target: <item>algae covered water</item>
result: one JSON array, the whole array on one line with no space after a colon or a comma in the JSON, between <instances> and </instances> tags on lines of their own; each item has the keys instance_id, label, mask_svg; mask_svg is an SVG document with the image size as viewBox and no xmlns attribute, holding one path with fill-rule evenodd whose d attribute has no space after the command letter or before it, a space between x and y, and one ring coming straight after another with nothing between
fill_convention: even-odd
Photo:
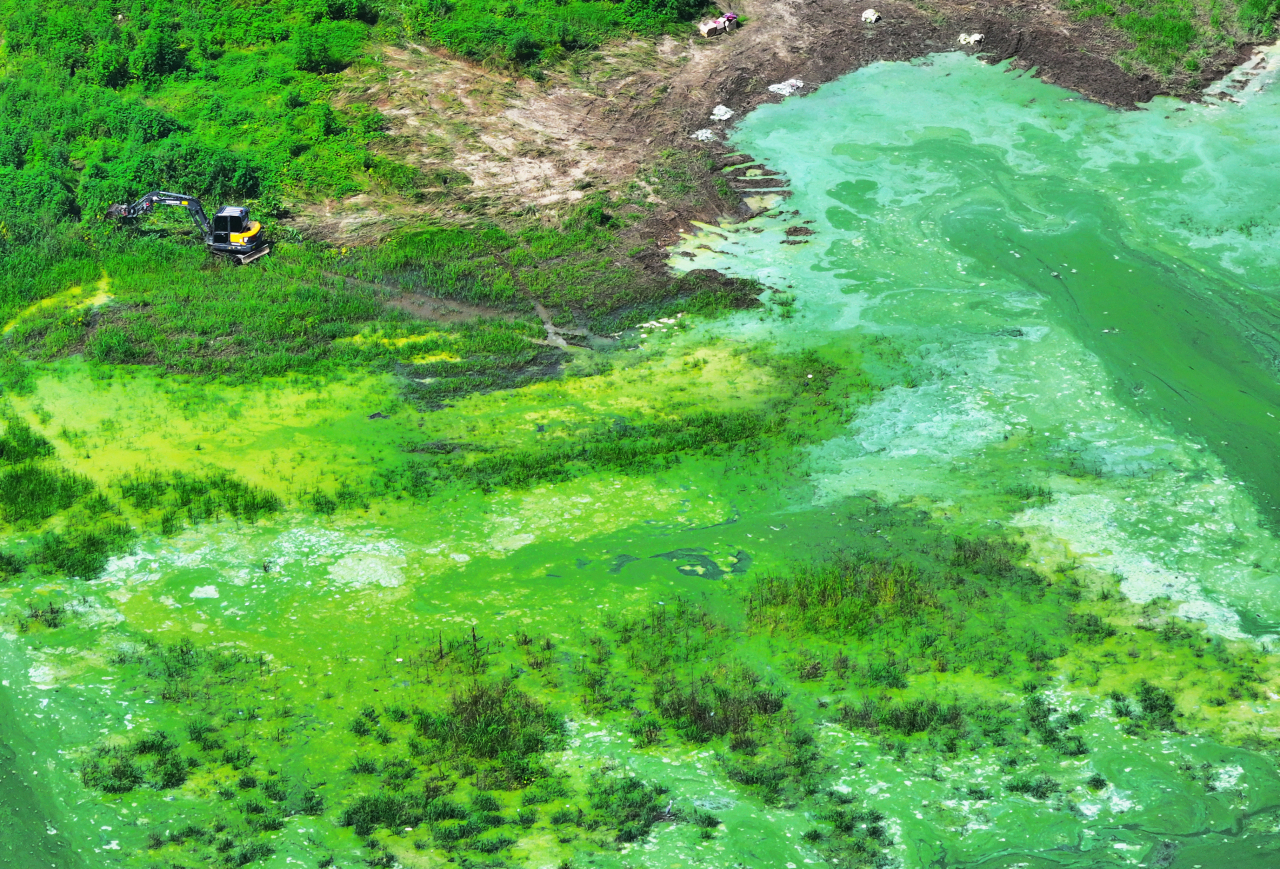
<instances>
[{"instance_id":1,"label":"algae covered water","mask_svg":"<svg viewBox=\"0 0 1280 869\"><path fill-rule=\"evenodd\" d=\"M799 296L798 341L862 328L906 338L929 374L916 388L894 390L854 423L847 435L813 450L814 472L827 498L864 490L955 500L984 473L1009 485L1045 482L1046 471L1066 497L1021 517L1080 555L1119 572L1137 596L1170 594L1223 630L1265 635L1280 621L1280 549L1276 548L1280 431L1280 201L1280 102L1267 72L1233 102L1191 106L1163 99L1140 112L1116 113L1012 70L989 67L960 55L940 55L912 64L884 64L864 69L807 97L761 108L740 123L732 143L790 179L792 213L759 218L731 235L696 239L687 245L688 267L708 265L759 278ZM1040 438L1043 456L1009 465L1000 455L1011 438ZM786 235L787 223L818 231L813 237Z\"/></svg>"},{"instance_id":2,"label":"algae covered water","mask_svg":"<svg viewBox=\"0 0 1280 869\"><path fill-rule=\"evenodd\" d=\"M1277 309L1277 204L1257 192L1280 188L1280 108L1261 77L1231 106L1162 105L1118 115L1027 77L946 54L913 64L879 65L744 119L735 143L791 180L793 195L779 210L690 239L675 262L761 278L767 308L713 321L674 316L644 324L572 377L464 398L428 414L401 403L389 375L215 385L67 359L43 371L30 394L10 397L12 416L56 446L59 462L95 481L140 528L132 553L111 559L94 582L22 574L0 587L6 752L0 755L0 853L15 866L680 866L1265 867L1280 859L1278 659L1267 646L1280 619L1271 454L1280 430L1271 326ZM162 510L213 470L223 474L208 509ZM284 505L247 516L224 494L257 486ZM817 603L803 589L842 589L857 605Z\"/></svg>"}]
</instances>

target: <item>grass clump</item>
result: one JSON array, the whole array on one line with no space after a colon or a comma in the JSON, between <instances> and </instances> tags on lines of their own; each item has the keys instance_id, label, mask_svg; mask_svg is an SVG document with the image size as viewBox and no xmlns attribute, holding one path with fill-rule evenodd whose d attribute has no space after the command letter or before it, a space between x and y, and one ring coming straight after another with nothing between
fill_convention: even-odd
<instances>
[{"instance_id":1,"label":"grass clump","mask_svg":"<svg viewBox=\"0 0 1280 869\"><path fill-rule=\"evenodd\" d=\"M180 529L184 519L194 526L225 517L251 523L281 511L284 506L282 499L273 492L244 482L228 471L218 470L203 473L163 472L154 469L149 471L137 471L119 478L113 484L123 500L144 514L161 514L162 533L171 534Z\"/></svg>"},{"instance_id":2,"label":"grass clump","mask_svg":"<svg viewBox=\"0 0 1280 869\"><path fill-rule=\"evenodd\" d=\"M162 790L178 787L185 783L190 769L200 765L198 759L180 754L177 746L161 731L139 737L123 745L105 744L95 747L80 766L81 781L86 787L111 794L126 793L138 787L146 786Z\"/></svg>"},{"instance_id":3,"label":"grass clump","mask_svg":"<svg viewBox=\"0 0 1280 869\"><path fill-rule=\"evenodd\" d=\"M611 775L603 771L592 778L588 788L588 796L591 808L608 826L617 828L616 841L622 843L634 842L645 837L656 823L663 820L676 818L669 811L670 801L664 799L667 791L664 787L647 783L637 778Z\"/></svg>"},{"instance_id":4,"label":"grass clump","mask_svg":"<svg viewBox=\"0 0 1280 869\"><path fill-rule=\"evenodd\" d=\"M1280 7L1274 0L1247 0L1243 2L1211 3L1195 0L1068 0L1065 5L1079 19L1102 18L1129 37L1134 46L1121 59L1142 64L1166 76L1199 72L1208 57L1234 48L1237 40L1269 37L1274 31Z\"/></svg>"},{"instance_id":5,"label":"grass clump","mask_svg":"<svg viewBox=\"0 0 1280 869\"><path fill-rule=\"evenodd\" d=\"M1022 794L1036 799L1043 800L1048 798L1061 790L1061 784L1055 779L1047 775L1043 775L1034 778L1019 776L1006 783L1005 789L1013 793Z\"/></svg>"},{"instance_id":6,"label":"grass clump","mask_svg":"<svg viewBox=\"0 0 1280 869\"><path fill-rule=\"evenodd\" d=\"M495 776L509 787L523 786L546 775L538 761L538 755L559 743L564 733L563 719L537 700L505 681L491 683L477 682L453 695L447 710L436 715L419 709L414 717L414 727L419 736L437 741L471 758L491 762Z\"/></svg>"}]
</instances>

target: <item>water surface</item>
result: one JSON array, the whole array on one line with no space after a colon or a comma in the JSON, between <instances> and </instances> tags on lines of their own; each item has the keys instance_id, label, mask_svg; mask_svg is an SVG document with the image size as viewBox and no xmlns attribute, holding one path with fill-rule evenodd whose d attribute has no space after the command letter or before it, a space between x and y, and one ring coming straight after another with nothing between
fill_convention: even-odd
<instances>
[{"instance_id":1,"label":"water surface","mask_svg":"<svg viewBox=\"0 0 1280 869\"><path fill-rule=\"evenodd\" d=\"M1280 509L1280 236L1280 110L1272 70L1252 82L1232 104L1187 105L1162 98L1139 112L1115 112L1016 71L949 53L919 61L871 66L804 97L762 107L739 124L731 143L789 178L793 195L779 211L689 242L683 264L754 276L799 296L799 312L782 341L837 340L854 328L891 335L910 346L927 374L915 388L894 390L854 422L848 434L813 451L813 468L828 499L865 489L895 496L927 495L963 510L965 493L985 485L1045 485L1059 494L1052 506L1026 513L1022 520L1101 567L1123 574L1128 591L1139 599L1167 593L1226 633L1268 634L1280 621L1280 552L1274 534ZM1010 443L1035 443L1031 454L1013 455ZM817 234L783 236L797 225Z\"/></svg>"}]
</instances>

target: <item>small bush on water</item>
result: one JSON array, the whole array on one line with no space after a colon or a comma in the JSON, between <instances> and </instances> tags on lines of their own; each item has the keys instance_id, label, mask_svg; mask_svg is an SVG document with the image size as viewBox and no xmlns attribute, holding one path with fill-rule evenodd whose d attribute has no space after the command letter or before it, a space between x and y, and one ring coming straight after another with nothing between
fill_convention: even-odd
<instances>
[{"instance_id":1,"label":"small bush on water","mask_svg":"<svg viewBox=\"0 0 1280 869\"><path fill-rule=\"evenodd\" d=\"M231 867L241 867L275 855L275 848L263 842L255 842L237 849L225 858L226 864Z\"/></svg>"},{"instance_id":2,"label":"small bush on water","mask_svg":"<svg viewBox=\"0 0 1280 869\"><path fill-rule=\"evenodd\" d=\"M747 731L756 717L773 715L783 708L783 693L770 688L760 688L742 679L726 684L711 684L706 680L682 686L672 677L656 679L651 699L660 716L669 722L681 737L693 742L705 742L714 737Z\"/></svg>"},{"instance_id":3,"label":"small bush on water","mask_svg":"<svg viewBox=\"0 0 1280 869\"><path fill-rule=\"evenodd\" d=\"M70 577L91 580L101 575L111 557L130 551L135 535L134 530L124 522L105 521L85 529L76 529L60 532L47 532L41 536L28 557L31 562L47 565Z\"/></svg>"},{"instance_id":4,"label":"small bush on water","mask_svg":"<svg viewBox=\"0 0 1280 869\"><path fill-rule=\"evenodd\" d=\"M198 761L180 755L175 744L162 731L139 736L131 743L120 745L100 745L81 763L80 776L85 786L108 793L125 793L144 785L163 790L178 787L185 783L190 769L198 765ZM154 758L150 764L140 764L139 759Z\"/></svg>"},{"instance_id":5,"label":"small bush on water","mask_svg":"<svg viewBox=\"0 0 1280 869\"><path fill-rule=\"evenodd\" d=\"M1094 645L1116 635L1117 629L1095 614L1086 613L1068 615L1068 626L1073 637L1083 642Z\"/></svg>"},{"instance_id":6,"label":"small bush on water","mask_svg":"<svg viewBox=\"0 0 1280 869\"><path fill-rule=\"evenodd\" d=\"M367 757L358 757L352 764L350 768L351 772L358 774L376 774L378 771L378 765L376 761Z\"/></svg>"},{"instance_id":7,"label":"small bush on water","mask_svg":"<svg viewBox=\"0 0 1280 869\"><path fill-rule=\"evenodd\" d=\"M484 793L478 793L472 798L471 805L474 812L496 812L500 810L500 805L496 799L490 794Z\"/></svg>"},{"instance_id":8,"label":"small bush on water","mask_svg":"<svg viewBox=\"0 0 1280 869\"><path fill-rule=\"evenodd\" d=\"M410 796L387 792L380 792L376 794L359 797L340 814L338 824L344 827L352 827L355 834L360 837L366 837L379 827L393 828L416 827L424 820L424 807L420 797Z\"/></svg>"},{"instance_id":9,"label":"small bush on water","mask_svg":"<svg viewBox=\"0 0 1280 869\"><path fill-rule=\"evenodd\" d=\"M471 846L473 849L486 854L493 854L498 852L515 844L517 840L511 837L502 835L497 835L484 838L477 838L473 840Z\"/></svg>"},{"instance_id":10,"label":"small bush on water","mask_svg":"<svg viewBox=\"0 0 1280 869\"><path fill-rule=\"evenodd\" d=\"M29 603L27 618L42 625L47 628L53 629L61 626L65 620L65 608L51 602L42 607Z\"/></svg>"}]
</instances>

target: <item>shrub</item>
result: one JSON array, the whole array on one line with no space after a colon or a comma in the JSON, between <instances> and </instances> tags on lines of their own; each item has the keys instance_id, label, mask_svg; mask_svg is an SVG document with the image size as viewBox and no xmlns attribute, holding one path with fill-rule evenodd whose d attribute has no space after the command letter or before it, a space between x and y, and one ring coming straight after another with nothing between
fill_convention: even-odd
<instances>
[{"instance_id":1,"label":"shrub","mask_svg":"<svg viewBox=\"0 0 1280 869\"><path fill-rule=\"evenodd\" d=\"M452 696L448 710L439 716L420 711L415 714L415 728L420 736L439 740L473 757L484 759L497 759L510 752L515 758L542 752L555 745L563 734L563 720L533 698L506 682L488 683L478 682Z\"/></svg>"}]
</instances>

